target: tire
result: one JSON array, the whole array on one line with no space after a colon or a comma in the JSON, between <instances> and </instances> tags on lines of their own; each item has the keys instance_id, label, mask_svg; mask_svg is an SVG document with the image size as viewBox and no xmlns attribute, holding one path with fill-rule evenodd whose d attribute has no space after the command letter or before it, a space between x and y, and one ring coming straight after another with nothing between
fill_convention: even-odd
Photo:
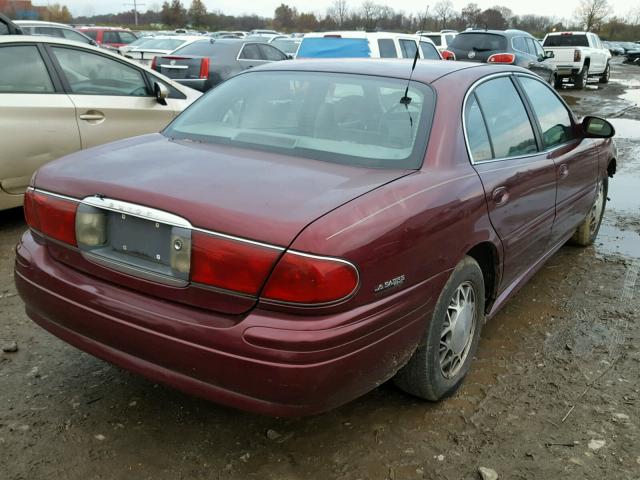
<instances>
[{"instance_id":1,"label":"tire","mask_svg":"<svg viewBox=\"0 0 640 480\"><path fill-rule=\"evenodd\" d=\"M467 255L455 268L440 294L430 322L420 344L409 361L394 377L394 382L401 390L426 400L437 401L455 392L462 382L468 371L479 342L481 327L484 322L485 290L483 275L478 263ZM445 334L445 329L452 325L455 320L461 321L449 331ZM462 305L462 310L456 310L456 305ZM458 355L453 355L454 349Z\"/></svg>"},{"instance_id":2,"label":"tire","mask_svg":"<svg viewBox=\"0 0 640 480\"><path fill-rule=\"evenodd\" d=\"M590 210L583 222L579 225L571 239L571 243L581 247L585 247L593 244L597 236L601 224L605 209L607 200L608 184L608 178L606 177L599 179L596 197Z\"/></svg>"},{"instance_id":3,"label":"tire","mask_svg":"<svg viewBox=\"0 0 640 480\"><path fill-rule=\"evenodd\" d=\"M548 84L556 89L557 79L557 75L552 73L550 76Z\"/></svg>"},{"instance_id":4,"label":"tire","mask_svg":"<svg viewBox=\"0 0 640 480\"><path fill-rule=\"evenodd\" d=\"M586 63L583 67L582 71L575 77L574 87L577 89L583 89L586 87L588 79L588 71L589 69L587 64Z\"/></svg>"},{"instance_id":5,"label":"tire","mask_svg":"<svg viewBox=\"0 0 640 480\"><path fill-rule=\"evenodd\" d=\"M554 85L555 89L561 89L563 84L563 80L560 76L559 78L557 75L555 76Z\"/></svg>"},{"instance_id":6,"label":"tire","mask_svg":"<svg viewBox=\"0 0 640 480\"><path fill-rule=\"evenodd\" d=\"M608 61L605 70L599 79L599 83L604 84L608 83L610 78L610 65Z\"/></svg>"}]
</instances>

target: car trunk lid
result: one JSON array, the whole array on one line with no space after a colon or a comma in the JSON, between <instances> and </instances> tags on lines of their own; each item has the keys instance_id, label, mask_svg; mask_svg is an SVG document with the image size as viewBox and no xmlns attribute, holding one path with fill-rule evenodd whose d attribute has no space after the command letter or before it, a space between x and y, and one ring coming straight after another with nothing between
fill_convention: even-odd
<instances>
[{"instance_id":1,"label":"car trunk lid","mask_svg":"<svg viewBox=\"0 0 640 480\"><path fill-rule=\"evenodd\" d=\"M198 79L207 78L209 73L208 63L209 57L197 56L166 55L164 56L155 56L153 68L167 77L174 79Z\"/></svg>"},{"instance_id":2,"label":"car trunk lid","mask_svg":"<svg viewBox=\"0 0 640 480\"><path fill-rule=\"evenodd\" d=\"M260 252L276 262L282 252L307 225L334 209L368 192L409 173L414 170L386 170L347 166L232 147L171 140L159 134L151 134L76 153L42 167L36 178L36 189L87 201L86 213L95 213L91 208L105 209L109 214L104 221L108 228L108 251L80 248L85 260L92 261L105 269L96 267L92 274L117 279L117 283L133 288L141 288L140 279L154 283L154 293L192 304L198 285L189 284L189 274L195 271L174 266L173 248L177 239L184 243L198 235L205 235L212 248L226 248L225 241L244 242L251 248L256 245ZM217 291L206 303L206 308L224 313L241 313L255 305L255 296L248 292ZM259 273L258 287L262 286L270 271L269 264ZM156 210L166 213L170 217L147 216L146 212ZM163 275L173 281L164 282L155 274ZM236 305L230 298L235 296L242 299ZM135 270L147 272L151 275L138 275ZM113 205L104 204L105 200L114 200ZM186 225L176 218L186 220Z\"/></svg>"}]
</instances>

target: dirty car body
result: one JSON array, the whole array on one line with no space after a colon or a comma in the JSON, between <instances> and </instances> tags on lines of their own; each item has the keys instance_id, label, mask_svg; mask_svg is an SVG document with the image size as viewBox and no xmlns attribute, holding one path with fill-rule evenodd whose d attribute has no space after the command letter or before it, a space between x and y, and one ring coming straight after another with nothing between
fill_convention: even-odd
<instances>
[{"instance_id":1,"label":"dirty car body","mask_svg":"<svg viewBox=\"0 0 640 480\"><path fill-rule=\"evenodd\" d=\"M573 233L589 213L614 160L611 140L589 138L562 102L569 123L563 130L544 130L528 99L540 88L559 99L549 86L520 67L452 62L418 62L405 100L411 62L376 60L280 62L240 74L204 96L160 134L146 135L73 154L41 168L33 181L24 209L30 226L17 247L15 279L30 318L69 343L96 356L176 388L230 406L275 416L312 414L333 408L364 394L395 375L413 356L431 322L440 296L462 260L470 257L481 266L486 300L482 316L490 317ZM496 92L507 101L517 100L524 124L515 126L486 107L485 116L492 141L482 142L477 106L489 107ZM521 131L523 139L508 132Z\"/></svg>"}]
</instances>

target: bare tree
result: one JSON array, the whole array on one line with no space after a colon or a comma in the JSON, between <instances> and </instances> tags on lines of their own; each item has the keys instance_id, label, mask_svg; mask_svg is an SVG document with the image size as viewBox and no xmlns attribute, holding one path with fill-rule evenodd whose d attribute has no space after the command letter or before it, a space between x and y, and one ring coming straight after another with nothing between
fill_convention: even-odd
<instances>
[{"instance_id":1,"label":"bare tree","mask_svg":"<svg viewBox=\"0 0 640 480\"><path fill-rule=\"evenodd\" d=\"M361 6L360 15L366 29L371 30L375 29L377 25L379 20L383 17L386 12L385 9L388 8L370 1L365 1Z\"/></svg>"},{"instance_id":2,"label":"bare tree","mask_svg":"<svg viewBox=\"0 0 640 480\"><path fill-rule=\"evenodd\" d=\"M463 21L467 27L475 27L479 25L482 11L479 7L477 3L468 3L461 11L461 17Z\"/></svg>"},{"instance_id":3,"label":"bare tree","mask_svg":"<svg viewBox=\"0 0 640 480\"><path fill-rule=\"evenodd\" d=\"M328 9L327 14L336 23L338 27L342 27L347 20L349 15L349 9L346 0L335 0L330 8Z\"/></svg>"},{"instance_id":4,"label":"bare tree","mask_svg":"<svg viewBox=\"0 0 640 480\"><path fill-rule=\"evenodd\" d=\"M611 12L611 8L608 3L608 0L581 0L576 12L576 17L583 25L586 31L590 31L600 26L603 21Z\"/></svg>"},{"instance_id":5,"label":"bare tree","mask_svg":"<svg viewBox=\"0 0 640 480\"><path fill-rule=\"evenodd\" d=\"M440 28L443 29L446 27L447 20L453 16L455 12L451 0L442 0L435 4L434 9L434 13L437 19L440 20Z\"/></svg>"}]
</instances>

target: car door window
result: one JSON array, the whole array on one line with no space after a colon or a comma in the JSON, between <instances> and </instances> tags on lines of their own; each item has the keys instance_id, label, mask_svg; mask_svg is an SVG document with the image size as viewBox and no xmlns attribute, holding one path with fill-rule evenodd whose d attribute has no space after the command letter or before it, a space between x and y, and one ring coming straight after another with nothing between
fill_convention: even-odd
<instances>
[{"instance_id":1,"label":"car door window","mask_svg":"<svg viewBox=\"0 0 640 480\"><path fill-rule=\"evenodd\" d=\"M539 58L543 58L545 57L545 53L544 50L541 45L537 40L533 40L533 42L536 54Z\"/></svg>"},{"instance_id":2,"label":"car door window","mask_svg":"<svg viewBox=\"0 0 640 480\"><path fill-rule=\"evenodd\" d=\"M260 44L258 47L262 53L263 59L270 61L278 61L285 60L287 57L280 51L273 46L264 44Z\"/></svg>"},{"instance_id":3,"label":"car door window","mask_svg":"<svg viewBox=\"0 0 640 480\"><path fill-rule=\"evenodd\" d=\"M428 59L439 60L440 56L435 46L430 43L426 42L420 42L420 46L422 50L424 59Z\"/></svg>"},{"instance_id":4,"label":"car door window","mask_svg":"<svg viewBox=\"0 0 640 480\"><path fill-rule=\"evenodd\" d=\"M8 46L0 47L0 93L54 93L54 88L52 82L43 60L36 46Z\"/></svg>"},{"instance_id":5,"label":"car door window","mask_svg":"<svg viewBox=\"0 0 640 480\"><path fill-rule=\"evenodd\" d=\"M493 158L491 146L483 117L478 102L474 93L469 98L465 107L465 126L466 136L470 151L471 157L474 162L480 162L485 160L489 160Z\"/></svg>"},{"instance_id":6,"label":"car door window","mask_svg":"<svg viewBox=\"0 0 640 480\"><path fill-rule=\"evenodd\" d=\"M403 56L403 58L414 58L416 54L417 48L416 42L412 40L400 39L400 44Z\"/></svg>"},{"instance_id":7,"label":"car door window","mask_svg":"<svg viewBox=\"0 0 640 480\"><path fill-rule=\"evenodd\" d=\"M245 44L240 55L239 59L252 60L262 60L262 57L258 48L258 44Z\"/></svg>"},{"instance_id":8,"label":"car door window","mask_svg":"<svg viewBox=\"0 0 640 480\"><path fill-rule=\"evenodd\" d=\"M381 58L397 58L397 54L395 44L392 39L378 39L378 46Z\"/></svg>"},{"instance_id":9,"label":"car door window","mask_svg":"<svg viewBox=\"0 0 640 480\"><path fill-rule=\"evenodd\" d=\"M479 105L484 115L494 152L494 158L506 158L531 154L537 152L537 147L532 127L523 103L510 78L501 77L482 83L475 91Z\"/></svg>"},{"instance_id":10,"label":"car door window","mask_svg":"<svg viewBox=\"0 0 640 480\"><path fill-rule=\"evenodd\" d=\"M124 32L119 32L119 36L120 42L118 43L129 44L137 40L137 37L133 34L129 32L123 31Z\"/></svg>"},{"instance_id":11,"label":"car door window","mask_svg":"<svg viewBox=\"0 0 640 480\"><path fill-rule=\"evenodd\" d=\"M105 31L103 32L102 41L103 43L112 44L117 44L121 43L120 38L118 32L110 31Z\"/></svg>"},{"instance_id":12,"label":"car door window","mask_svg":"<svg viewBox=\"0 0 640 480\"><path fill-rule=\"evenodd\" d=\"M148 96L149 94L146 83L142 74L137 68L122 63L116 60L92 52L88 52L70 48L54 47L52 50L68 82L71 92L75 94L131 96Z\"/></svg>"},{"instance_id":13,"label":"car door window","mask_svg":"<svg viewBox=\"0 0 640 480\"><path fill-rule=\"evenodd\" d=\"M48 27L35 27L34 30L36 34L41 35L51 36L54 37L63 38L63 35L61 29Z\"/></svg>"},{"instance_id":14,"label":"car door window","mask_svg":"<svg viewBox=\"0 0 640 480\"><path fill-rule=\"evenodd\" d=\"M537 57L540 55L539 54L536 48L536 42L533 38L528 38L526 39L529 53L533 56Z\"/></svg>"},{"instance_id":15,"label":"car door window","mask_svg":"<svg viewBox=\"0 0 640 480\"><path fill-rule=\"evenodd\" d=\"M61 31L64 37L65 38L69 40L80 42L85 44L89 44L91 42L86 37L73 30L67 29L62 29Z\"/></svg>"},{"instance_id":16,"label":"car door window","mask_svg":"<svg viewBox=\"0 0 640 480\"><path fill-rule=\"evenodd\" d=\"M533 78L520 77L520 82L525 92L536 115L541 131L543 144L545 148L551 148L562 144L575 138L572 121L568 110L547 85Z\"/></svg>"}]
</instances>

